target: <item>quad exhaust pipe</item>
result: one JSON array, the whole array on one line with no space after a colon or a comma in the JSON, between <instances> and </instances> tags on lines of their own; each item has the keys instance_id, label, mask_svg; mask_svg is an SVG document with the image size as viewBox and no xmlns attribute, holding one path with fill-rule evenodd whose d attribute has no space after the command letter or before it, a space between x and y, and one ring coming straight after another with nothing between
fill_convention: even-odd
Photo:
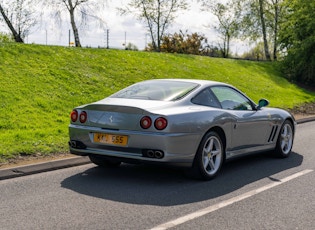
<instances>
[{"instance_id":1,"label":"quad exhaust pipe","mask_svg":"<svg viewBox=\"0 0 315 230\"><path fill-rule=\"evenodd\" d=\"M163 151L159 150L146 150L144 156L151 158L153 158L160 159L164 157L164 155Z\"/></svg>"},{"instance_id":2,"label":"quad exhaust pipe","mask_svg":"<svg viewBox=\"0 0 315 230\"><path fill-rule=\"evenodd\" d=\"M151 158L162 159L164 156L164 152L162 150L158 150L146 149L148 150L143 150L143 156L146 157ZM70 140L68 143L71 148L78 149L86 149L87 147L83 142L74 140Z\"/></svg>"}]
</instances>

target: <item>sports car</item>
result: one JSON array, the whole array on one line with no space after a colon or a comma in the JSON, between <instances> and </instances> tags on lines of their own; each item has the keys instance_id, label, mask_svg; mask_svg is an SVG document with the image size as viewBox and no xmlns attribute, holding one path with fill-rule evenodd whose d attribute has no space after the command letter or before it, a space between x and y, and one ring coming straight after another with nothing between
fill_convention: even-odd
<instances>
[{"instance_id":1,"label":"sports car","mask_svg":"<svg viewBox=\"0 0 315 230\"><path fill-rule=\"evenodd\" d=\"M225 160L251 153L268 151L277 156L283 158L288 157L292 149L296 124L294 117L287 111L280 109L267 107L269 103L266 99L262 99L256 104L242 92L231 85L219 82L203 80L169 79L159 79L139 82L117 92L106 98L96 102L74 108L70 116L69 134L70 138L69 144L70 152L77 155L88 156L93 163L100 166L117 167L123 162L130 163L153 163L186 167L190 174L201 179L208 180L216 176Z\"/></svg>"}]
</instances>

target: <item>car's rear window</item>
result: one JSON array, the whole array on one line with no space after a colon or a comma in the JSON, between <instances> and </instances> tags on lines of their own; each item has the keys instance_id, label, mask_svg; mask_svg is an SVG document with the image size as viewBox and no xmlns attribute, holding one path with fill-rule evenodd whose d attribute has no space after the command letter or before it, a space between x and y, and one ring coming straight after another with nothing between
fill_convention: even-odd
<instances>
[{"instance_id":1,"label":"car's rear window","mask_svg":"<svg viewBox=\"0 0 315 230\"><path fill-rule=\"evenodd\" d=\"M111 97L116 98L138 99L147 100L175 101L184 97L200 85L196 83L189 82L173 81L166 81L160 80L158 81L146 81L134 84L112 95Z\"/></svg>"}]
</instances>

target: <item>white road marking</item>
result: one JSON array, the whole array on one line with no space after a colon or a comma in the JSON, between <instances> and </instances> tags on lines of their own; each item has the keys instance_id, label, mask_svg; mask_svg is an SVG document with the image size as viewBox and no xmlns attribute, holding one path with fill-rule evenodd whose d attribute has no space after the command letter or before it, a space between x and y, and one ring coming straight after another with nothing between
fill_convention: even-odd
<instances>
[{"instance_id":1,"label":"white road marking","mask_svg":"<svg viewBox=\"0 0 315 230\"><path fill-rule=\"evenodd\" d=\"M223 201L219 203L208 207L197 211L192 213L178 218L168 222L164 223L153 228L150 229L153 230L165 230L171 228L189 221L200 217L220 209L253 196L277 186L304 175L314 171L312 170L304 170L300 172L299 172L275 182L266 185L257 189L255 189L243 194L224 201Z\"/></svg>"}]
</instances>

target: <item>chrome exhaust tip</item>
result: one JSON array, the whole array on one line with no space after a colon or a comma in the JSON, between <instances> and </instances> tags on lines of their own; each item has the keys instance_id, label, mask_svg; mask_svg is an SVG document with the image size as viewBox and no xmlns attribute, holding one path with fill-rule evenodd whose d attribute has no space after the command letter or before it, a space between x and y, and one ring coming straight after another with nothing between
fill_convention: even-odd
<instances>
[{"instance_id":1,"label":"chrome exhaust tip","mask_svg":"<svg viewBox=\"0 0 315 230\"><path fill-rule=\"evenodd\" d=\"M164 153L162 151L156 150L154 153L154 157L158 159L160 159L164 157Z\"/></svg>"},{"instance_id":2,"label":"chrome exhaust tip","mask_svg":"<svg viewBox=\"0 0 315 230\"><path fill-rule=\"evenodd\" d=\"M75 148L76 148L77 144L76 146L76 141L69 141L68 143L70 147Z\"/></svg>"},{"instance_id":3,"label":"chrome exhaust tip","mask_svg":"<svg viewBox=\"0 0 315 230\"><path fill-rule=\"evenodd\" d=\"M151 158L155 157L153 156L155 155L153 150L148 150L147 152L147 156Z\"/></svg>"}]
</instances>

